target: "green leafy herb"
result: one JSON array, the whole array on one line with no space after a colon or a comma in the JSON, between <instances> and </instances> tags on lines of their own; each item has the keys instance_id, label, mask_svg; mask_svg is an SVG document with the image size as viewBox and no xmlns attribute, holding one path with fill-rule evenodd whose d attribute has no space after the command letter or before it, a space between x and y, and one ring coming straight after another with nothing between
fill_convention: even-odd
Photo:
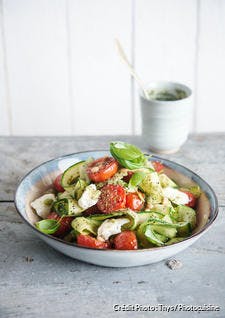
<instances>
[{"instance_id":1,"label":"green leafy herb","mask_svg":"<svg viewBox=\"0 0 225 318\"><path fill-rule=\"evenodd\" d=\"M128 187L131 191L133 189L134 191L136 187L142 182L146 175L144 172L140 171L136 172L132 175L132 176L129 182Z\"/></svg>"},{"instance_id":2,"label":"green leafy herb","mask_svg":"<svg viewBox=\"0 0 225 318\"><path fill-rule=\"evenodd\" d=\"M60 225L59 221L52 219L45 219L47 220L42 220L36 223L36 226L38 230L46 234L54 234L58 229Z\"/></svg>"},{"instance_id":3,"label":"green leafy herb","mask_svg":"<svg viewBox=\"0 0 225 318\"><path fill-rule=\"evenodd\" d=\"M146 167L147 160L146 156L142 153L140 149L133 145L124 142L118 141L116 142L111 142L110 145L110 151L113 157L124 167L131 170L137 169L141 168Z\"/></svg>"},{"instance_id":4,"label":"green leafy herb","mask_svg":"<svg viewBox=\"0 0 225 318\"><path fill-rule=\"evenodd\" d=\"M110 150L112 148L115 155L120 158L126 160L133 160L143 155L140 149L139 149L135 146L134 145L119 141L117 142L111 142L110 145Z\"/></svg>"}]
</instances>

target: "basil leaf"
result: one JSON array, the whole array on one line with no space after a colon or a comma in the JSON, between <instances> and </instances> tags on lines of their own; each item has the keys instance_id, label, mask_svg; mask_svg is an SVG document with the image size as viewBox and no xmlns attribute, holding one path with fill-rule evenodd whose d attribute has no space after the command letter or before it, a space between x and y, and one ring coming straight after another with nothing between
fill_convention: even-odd
<instances>
[{"instance_id":1,"label":"basil leaf","mask_svg":"<svg viewBox=\"0 0 225 318\"><path fill-rule=\"evenodd\" d=\"M114 157L120 164L122 166L128 169L132 170L139 169L145 167L146 160L145 157L143 161L142 157L140 161L140 158L138 162L138 160L132 161L124 160L119 158L115 156Z\"/></svg>"},{"instance_id":2,"label":"basil leaf","mask_svg":"<svg viewBox=\"0 0 225 318\"><path fill-rule=\"evenodd\" d=\"M135 146L134 145L119 141L115 142L111 142L110 145L110 151L113 156L113 154L116 156L121 159L128 160L133 160L139 157L143 156L143 154L140 149L139 149Z\"/></svg>"},{"instance_id":3,"label":"basil leaf","mask_svg":"<svg viewBox=\"0 0 225 318\"><path fill-rule=\"evenodd\" d=\"M122 166L128 169L132 170L142 168L147 166L147 159L145 155L137 147L130 144L118 141L119 142L111 142L110 145L110 151L112 155L120 164Z\"/></svg>"},{"instance_id":4,"label":"basil leaf","mask_svg":"<svg viewBox=\"0 0 225 318\"><path fill-rule=\"evenodd\" d=\"M139 172L135 172L132 176L129 182L128 187L130 188L134 188L138 186L143 180L145 177L146 176L144 172L140 171Z\"/></svg>"},{"instance_id":5,"label":"basil leaf","mask_svg":"<svg viewBox=\"0 0 225 318\"><path fill-rule=\"evenodd\" d=\"M146 159L144 158L139 158L133 161L124 160L124 162L123 160L124 164L126 167L127 168L132 170L141 168L145 167Z\"/></svg>"},{"instance_id":6,"label":"basil leaf","mask_svg":"<svg viewBox=\"0 0 225 318\"><path fill-rule=\"evenodd\" d=\"M60 224L57 220L51 219L45 219L47 220L42 220L36 223L36 226L38 230L46 234L54 234L58 229L60 225Z\"/></svg>"}]
</instances>

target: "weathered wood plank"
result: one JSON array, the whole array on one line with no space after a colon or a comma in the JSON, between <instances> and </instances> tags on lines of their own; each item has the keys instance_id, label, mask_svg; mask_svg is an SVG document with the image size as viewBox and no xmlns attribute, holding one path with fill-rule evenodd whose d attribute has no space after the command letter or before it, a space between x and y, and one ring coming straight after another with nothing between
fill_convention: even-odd
<instances>
[{"instance_id":1,"label":"weathered wood plank","mask_svg":"<svg viewBox=\"0 0 225 318\"><path fill-rule=\"evenodd\" d=\"M107 149L110 140L123 140L134 143L140 147L145 151L148 151L148 141L140 137L124 136L104 136L102 137L14 137L0 138L0 163L0 200L13 200L14 192L20 178L37 165L52 158L66 154L84 150L103 149ZM215 190L218 196L220 205L225 205L225 166L224 162L225 156L225 134L203 134L201 135L192 135L187 142L178 153L164 156L167 158L175 161L193 170L205 179Z\"/></svg>"},{"instance_id":2,"label":"weathered wood plank","mask_svg":"<svg viewBox=\"0 0 225 318\"><path fill-rule=\"evenodd\" d=\"M0 203L0 274L1 279L0 286L4 291L0 297L2 317L53 317L57 311L57 317L117 317L118 313L113 312L113 304L168 304L172 305L177 303L198 305L203 304L212 304L221 306L221 312L213 313L213 317L223 317L225 312L224 301L225 288L224 284L225 272L220 270L225 262L225 250L222 238L224 234L225 218L225 208L222 208L215 224L198 242L176 257L183 263L183 268L172 272L163 262L138 268L127 268L120 269L99 267L83 263L69 258L55 251L35 236L32 232L20 219L16 214L13 204ZM168 312L154 313L154 317L168 317ZM189 313L176 313L174 317L191 317ZM123 317L130 317L130 312L123 312ZM204 313L204 317L212 317L212 313ZM143 312L141 317L145 317Z\"/></svg>"}]
</instances>

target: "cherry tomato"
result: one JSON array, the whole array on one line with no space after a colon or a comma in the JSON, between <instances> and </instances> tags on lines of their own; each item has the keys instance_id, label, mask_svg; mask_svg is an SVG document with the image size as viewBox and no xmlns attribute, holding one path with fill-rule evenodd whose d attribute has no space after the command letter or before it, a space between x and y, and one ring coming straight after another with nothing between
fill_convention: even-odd
<instances>
[{"instance_id":1,"label":"cherry tomato","mask_svg":"<svg viewBox=\"0 0 225 318\"><path fill-rule=\"evenodd\" d=\"M197 200L196 198L191 192L187 191L181 191L185 193L186 193L189 199L189 202L185 205L191 207L193 207L191 208L195 207Z\"/></svg>"},{"instance_id":2,"label":"cherry tomato","mask_svg":"<svg viewBox=\"0 0 225 318\"><path fill-rule=\"evenodd\" d=\"M131 178L134 173L135 172L129 171L128 171L126 176L123 177L123 181L125 181L126 183L130 183L129 182Z\"/></svg>"},{"instance_id":3,"label":"cherry tomato","mask_svg":"<svg viewBox=\"0 0 225 318\"><path fill-rule=\"evenodd\" d=\"M88 235L84 235L80 234L77 237L77 244L87 247L99 249L102 249L109 248L109 246L108 242L103 242L92 237Z\"/></svg>"},{"instance_id":4,"label":"cherry tomato","mask_svg":"<svg viewBox=\"0 0 225 318\"><path fill-rule=\"evenodd\" d=\"M160 172L164 169L164 165L158 161L152 161L152 164L155 170L155 171L159 173Z\"/></svg>"},{"instance_id":5,"label":"cherry tomato","mask_svg":"<svg viewBox=\"0 0 225 318\"><path fill-rule=\"evenodd\" d=\"M115 249L124 250L134 250L138 248L137 238L136 237L135 233L132 231L123 231L115 236L114 241L114 245Z\"/></svg>"},{"instance_id":6,"label":"cherry tomato","mask_svg":"<svg viewBox=\"0 0 225 318\"><path fill-rule=\"evenodd\" d=\"M64 189L61 184L62 174L58 175L54 181L53 185L54 183L54 188L59 192L64 192Z\"/></svg>"},{"instance_id":7,"label":"cherry tomato","mask_svg":"<svg viewBox=\"0 0 225 318\"><path fill-rule=\"evenodd\" d=\"M72 217L66 216L62 218L55 212L52 212L48 215L47 219L53 219L58 221L59 219L60 221L60 225L59 229L52 235L59 237L65 236L71 229L71 223L74 218Z\"/></svg>"},{"instance_id":8,"label":"cherry tomato","mask_svg":"<svg viewBox=\"0 0 225 318\"><path fill-rule=\"evenodd\" d=\"M137 192L135 193L128 193L126 196L126 207L130 209L135 211L139 211L143 208L144 204L144 200L141 200L141 199L138 194ZM140 195L142 195L141 193Z\"/></svg>"},{"instance_id":9,"label":"cherry tomato","mask_svg":"<svg viewBox=\"0 0 225 318\"><path fill-rule=\"evenodd\" d=\"M103 182L107 180L113 176L118 170L118 163L114 158L110 157L104 157L93 161L87 167L87 172L88 176L92 181L97 182Z\"/></svg>"},{"instance_id":10,"label":"cherry tomato","mask_svg":"<svg viewBox=\"0 0 225 318\"><path fill-rule=\"evenodd\" d=\"M119 185L107 184L109 185L105 185L101 190L101 193L99 199L97 203L97 208L98 206L99 210L106 214L125 208L126 202L126 193L123 187Z\"/></svg>"}]
</instances>

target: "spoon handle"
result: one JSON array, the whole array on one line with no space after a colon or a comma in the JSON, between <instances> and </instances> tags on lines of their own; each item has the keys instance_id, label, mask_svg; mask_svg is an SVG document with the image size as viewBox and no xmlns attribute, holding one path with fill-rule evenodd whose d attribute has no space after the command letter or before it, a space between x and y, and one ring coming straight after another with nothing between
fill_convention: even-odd
<instances>
[{"instance_id":1,"label":"spoon handle","mask_svg":"<svg viewBox=\"0 0 225 318\"><path fill-rule=\"evenodd\" d=\"M130 62L129 62L127 57L118 39L115 39L115 42L118 53L121 59L127 66L130 72L130 73L135 79L143 91L146 98L149 99L149 96L147 91L143 82L138 75L132 66Z\"/></svg>"}]
</instances>

